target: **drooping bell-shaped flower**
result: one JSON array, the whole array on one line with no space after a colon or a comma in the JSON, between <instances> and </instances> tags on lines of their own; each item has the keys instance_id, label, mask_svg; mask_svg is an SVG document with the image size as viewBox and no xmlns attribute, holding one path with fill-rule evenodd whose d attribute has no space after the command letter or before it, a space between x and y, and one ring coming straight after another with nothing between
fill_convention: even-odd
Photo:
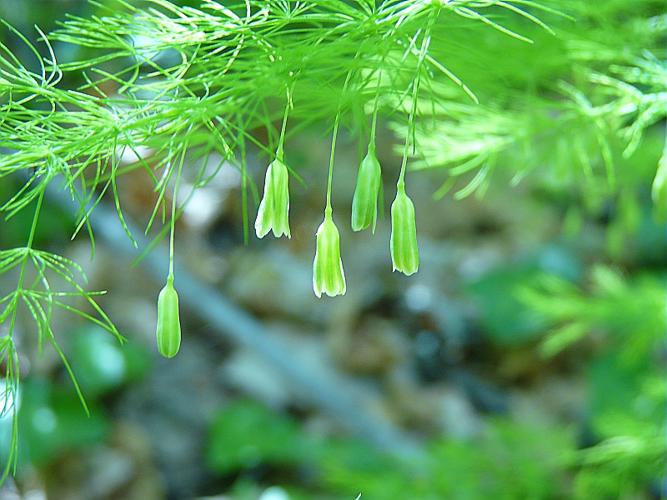
<instances>
[{"instance_id":1,"label":"drooping bell-shaped flower","mask_svg":"<svg viewBox=\"0 0 667 500\"><path fill-rule=\"evenodd\" d=\"M393 266L393 271L397 270L407 275L411 275L417 271L419 266L419 256L416 231L415 212L414 206L411 200L406 193L404 183L399 182L396 196L391 208L392 227L390 243L390 247Z\"/></svg>"},{"instance_id":2,"label":"drooping bell-shaped flower","mask_svg":"<svg viewBox=\"0 0 667 500\"><path fill-rule=\"evenodd\" d=\"M171 358L175 356L179 351L181 340L181 330L179 316L179 302L178 295L174 287L174 279L172 274L167 279L167 283L160 292L158 298L158 315L156 335L158 351L164 357Z\"/></svg>"},{"instance_id":3,"label":"drooping bell-shaped flower","mask_svg":"<svg viewBox=\"0 0 667 500\"><path fill-rule=\"evenodd\" d=\"M359 231L367 228L372 225L373 233L376 225L378 196L381 184L381 168L378 160L375 154L375 148L371 143L367 153L360 166L358 173L355 191L353 196L351 224L354 231Z\"/></svg>"},{"instance_id":4,"label":"drooping bell-shaped flower","mask_svg":"<svg viewBox=\"0 0 667 500\"><path fill-rule=\"evenodd\" d=\"M271 230L276 238L284 235L291 237L289 225L289 174L286 165L277 157L268 167L266 172L263 197L260 204L255 224L256 233L259 238L263 238Z\"/></svg>"},{"instance_id":5,"label":"drooping bell-shaped flower","mask_svg":"<svg viewBox=\"0 0 667 500\"><path fill-rule=\"evenodd\" d=\"M340 255L340 239L339 232L332 218L332 209L328 206L325 211L325 216L323 221L319 227L316 234L316 252L313 265L313 288L315 293L318 298L324 293L329 296L343 295L346 291L346 286L344 272Z\"/></svg>"}]
</instances>

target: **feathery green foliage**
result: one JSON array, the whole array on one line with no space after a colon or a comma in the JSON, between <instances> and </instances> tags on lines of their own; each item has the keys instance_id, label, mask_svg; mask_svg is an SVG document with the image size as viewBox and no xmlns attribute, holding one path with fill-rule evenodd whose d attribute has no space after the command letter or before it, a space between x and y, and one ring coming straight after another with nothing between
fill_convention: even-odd
<instances>
[{"instance_id":1,"label":"feathery green foliage","mask_svg":"<svg viewBox=\"0 0 667 500\"><path fill-rule=\"evenodd\" d=\"M581 469L575 484L577 495L582 498L603 498L607 496L636 495L647 482L658 481L664 471L667 448L664 438L664 408L667 403L667 386L664 380L664 370L655 354L662 347L667 329L667 293L664 276L646 275L630 281L616 271L605 267L598 267L593 270L589 291L583 291L565 280L547 275L538 286L523 291L522 296L532 309L544 315L554 327L543 341L542 349L545 356L551 356L583 342L593 335L601 335L602 353L590 368L589 389L594 395L590 408L592 428L599 438L599 443L579 451L575 462Z\"/></svg>"}]
</instances>

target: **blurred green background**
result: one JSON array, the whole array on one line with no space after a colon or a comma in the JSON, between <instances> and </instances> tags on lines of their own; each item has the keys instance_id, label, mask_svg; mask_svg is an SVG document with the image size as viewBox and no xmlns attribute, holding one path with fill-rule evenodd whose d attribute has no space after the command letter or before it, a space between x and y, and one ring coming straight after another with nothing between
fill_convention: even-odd
<instances>
[{"instance_id":1,"label":"blurred green background","mask_svg":"<svg viewBox=\"0 0 667 500\"><path fill-rule=\"evenodd\" d=\"M652 499L667 496L665 468L667 230L651 208L650 187L664 139L661 124L648 130L642 146L623 168L630 172L626 190L591 206L564 185L539 177L512 188L500 177L482 197L432 199L441 179L437 171L411 174L411 194L417 209L422 266L410 279L392 273L387 258L388 238L356 234L340 224L349 291L345 297L318 301L309 287L315 229L321 216L321 199L296 186L292 205L301 207L292 222L293 240L243 243L239 174L228 168L195 196L179 223L177 256L194 275L260 321L265 334L294 349L293 363L318 371L318 377L342 377L370 407L364 410L411 445L388 438L384 450L340 422L356 422L354 412L343 418L328 413L250 347L237 347L214 326L183 308L184 344L174 360L159 359L154 347L155 300L161 284L100 241L93 261L86 240L69 241L74 221L60 205L48 204L37 235L38 246L61 253L85 265L91 288L111 291L99 300L130 342L121 348L106 331L55 316L60 338L92 410L87 418L57 355L25 340L20 408L20 460L18 474L3 487L3 494L26 498L83 499L223 498L276 500L289 499L368 499ZM92 15L97 7L78 0L0 0L0 16L31 37L35 23L47 33L65 13ZM308 129L290 147L294 162L326 165L329 143ZM351 196L357 158L355 139L342 136L337 184ZM1 226L0 248L22 245L32 213L25 211ZM139 217L151 207L131 178L122 180L129 214ZM381 130L378 146L382 166L398 167L390 130ZM29 57L23 44L2 29L2 39L19 56ZM9 446L11 418L0 419L0 439ZM63 60L73 59L72 46L54 46ZM18 187L3 179L0 194L3 200ZM379 235L389 234L387 215L377 223ZM341 201L340 220L349 219ZM574 152L562 151L564 163ZM260 176L262 158L253 173Z\"/></svg>"}]
</instances>

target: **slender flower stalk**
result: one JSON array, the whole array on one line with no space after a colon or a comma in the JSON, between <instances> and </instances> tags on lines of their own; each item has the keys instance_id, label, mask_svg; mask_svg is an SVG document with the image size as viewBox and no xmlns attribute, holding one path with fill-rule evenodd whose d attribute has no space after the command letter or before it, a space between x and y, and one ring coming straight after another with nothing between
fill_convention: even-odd
<instances>
[{"instance_id":1,"label":"slender flower stalk","mask_svg":"<svg viewBox=\"0 0 667 500\"><path fill-rule=\"evenodd\" d=\"M340 252L340 239L339 232L333 220L331 207L325 208L325 216L323 221L319 227L316 234L316 252L313 265L313 286L314 292L319 299L323 293L331 297L345 294L346 290L346 285Z\"/></svg>"}]
</instances>

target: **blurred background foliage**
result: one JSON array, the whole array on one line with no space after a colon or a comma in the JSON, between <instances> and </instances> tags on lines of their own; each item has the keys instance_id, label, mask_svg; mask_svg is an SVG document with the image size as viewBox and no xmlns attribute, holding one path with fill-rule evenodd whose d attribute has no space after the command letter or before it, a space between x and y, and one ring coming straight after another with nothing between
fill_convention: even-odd
<instances>
[{"instance_id":1,"label":"blurred background foliage","mask_svg":"<svg viewBox=\"0 0 667 500\"><path fill-rule=\"evenodd\" d=\"M664 149L667 78L664 61L667 18L664 1L592 1L551 2L573 19L542 13L557 36L521 19L508 18L506 25L535 41L530 45L483 26L449 18L436 26L434 54L474 92L481 104L472 103L457 84L437 79L418 104L420 118L410 180L417 211L422 259L421 272L410 280L391 274L386 261L386 242L341 230L350 285L347 297L318 303L310 293L311 234L318 221L322 198L294 183L293 241L243 243L240 175L229 168L194 196L179 223L180 257L199 279L218 288L237 305L261 319L267 331L349 377L378 397L377 416L389 420L419 444L417 454L388 453L346 431L245 347L236 346L184 309L185 348L174 361L158 359L153 347L154 302L159 284L99 244L94 262L87 259L87 242L69 239L75 220L59 205L48 201L36 237L37 246L79 259L96 287L112 291L102 302L129 342L120 347L107 332L56 316L62 342L91 409L87 417L56 355L23 335L18 475L3 487L7 495L29 498L116 498L353 499L361 492L364 499L650 499L666 497L667 231L665 227L666 192L653 180ZM93 17L116 2L87 3L79 0L2 0L0 17L35 40L34 25L51 32L66 13ZM320 98L294 112L303 125L287 146L292 164L326 165L328 145L320 125L307 117L321 101L330 109L337 100ZM339 217L345 221L359 154L357 128L352 124L342 139L341 167L337 170ZM395 135L404 137L408 123L398 114L388 115L378 137L378 156L388 172L398 169ZM143 220L152 207L140 177L120 178L128 215ZM33 214L23 211L1 225L0 248L22 245ZM54 47L62 61L77 61L93 55L90 48L55 42ZM31 58L25 45L7 30L0 30L2 39L21 60ZM0 422L0 440L8 450L13 422L6 415ZM8 177L0 185L3 201L18 189L22 180ZM309 187L320 182L317 168L300 171ZM250 175L260 176L264 157L257 151ZM378 233L388 232L386 218L379 222Z\"/></svg>"}]
</instances>

